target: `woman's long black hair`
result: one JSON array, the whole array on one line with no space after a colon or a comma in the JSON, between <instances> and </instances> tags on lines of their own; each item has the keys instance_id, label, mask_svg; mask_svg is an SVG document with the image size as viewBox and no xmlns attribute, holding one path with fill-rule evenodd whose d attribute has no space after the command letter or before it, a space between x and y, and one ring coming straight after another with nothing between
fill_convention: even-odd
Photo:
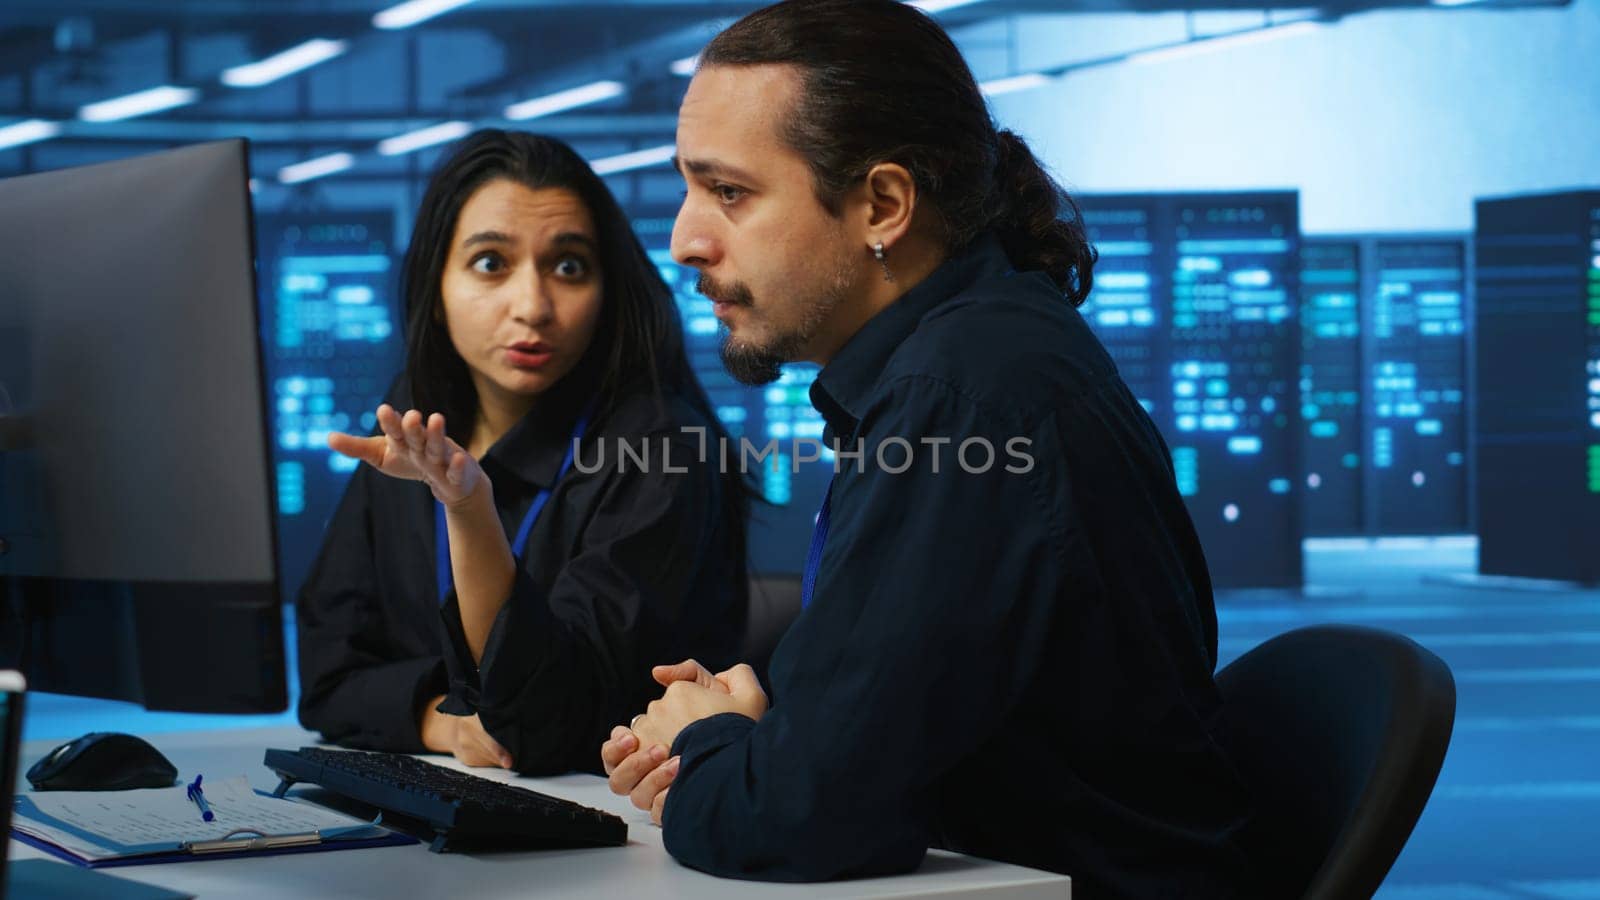
<instances>
[{"instance_id":1,"label":"woman's long black hair","mask_svg":"<svg viewBox=\"0 0 1600 900\"><path fill-rule=\"evenodd\" d=\"M599 421L620 398L620 393L642 379L660 403L665 389L685 398L708 422L707 446L718 446L725 433L688 361L679 315L672 295L609 189L580 156L561 140L529 133L484 129L465 137L435 172L422 199L402 269L402 286L407 312L406 377L416 409L444 414L451 437L465 445L474 425L479 403L467 364L456 351L444 323L441 282L460 212L470 197L490 180L506 179L533 189L560 188L573 192L589 211L595 225L603 294L598 323L588 350L569 378L581 374L596 378L595 417ZM723 466L723 517L741 560L744 556L745 526L751 489L738 473Z\"/></svg>"}]
</instances>

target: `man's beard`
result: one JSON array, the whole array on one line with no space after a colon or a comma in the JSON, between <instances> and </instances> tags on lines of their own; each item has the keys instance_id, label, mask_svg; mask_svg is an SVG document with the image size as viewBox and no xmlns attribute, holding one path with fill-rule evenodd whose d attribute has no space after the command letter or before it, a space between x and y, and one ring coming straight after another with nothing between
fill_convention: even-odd
<instances>
[{"instance_id":1,"label":"man's beard","mask_svg":"<svg viewBox=\"0 0 1600 900\"><path fill-rule=\"evenodd\" d=\"M767 385L779 379L782 365L799 360L827 319L843 300L848 290L848 272L841 266L836 268L832 279L812 295L798 298L799 321L792 327L778 331L761 344L736 340L730 332L724 331L719 353L723 366L735 380L749 386ZM708 298L754 309L754 299L748 287L740 282L720 286L702 274L696 287Z\"/></svg>"},{"instance_id":2,"label":"man's beard","mask_svg":"<svg viewBox=\"0 0 1600 900\"><path fill-rule=\"evenodd\" d=\"M781 376L781 366L794 358L793 348L786 346L753 346L736 342L729 333L724 333L719 349L719 356L726 370L735 381L748 386L763 386L778 380Z\"/></svg>"}]
</instances>

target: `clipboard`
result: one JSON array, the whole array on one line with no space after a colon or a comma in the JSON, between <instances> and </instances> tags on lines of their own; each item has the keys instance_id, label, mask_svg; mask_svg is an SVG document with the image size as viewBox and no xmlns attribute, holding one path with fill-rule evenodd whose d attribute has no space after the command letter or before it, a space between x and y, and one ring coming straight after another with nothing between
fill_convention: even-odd
<instances>
[{"instance_id":1,"label":"clipboard","mask_svg":"<svg viewBox=\"0 0 1600 900\"><path fill-rule=\"evenodd\" d=\"M228 837L209 841L185 842L181 849L186 852L196 855L235 851L244 852L259 852L268 850L309 846L319 844L324 840L320 832L302 834L270 835L251 832L259 836L252 838L240 838Z\"/></svg>"},{"instance_id":2,"label":"clipboard","mask_svg":"<svg viewBox=\"0 0 1600 900\"><path fill-rule=\"evenodd\" d=\"M174 807L170 793L184 788L120 792L25 794L15 798L12 837L60 859L89 869L403 845L417 843L414 837L383 827L381 815L370 823L319 806L251 790L240 776L227 806L232 818L242 819L254 812L264 821L316 823L316 828L272 833L254 825L208 826L194 815L191 835L180 834L187 826L173 821ZM156 840L138 841L131 838L145 830Z\"/></svg>"}]
</instances>

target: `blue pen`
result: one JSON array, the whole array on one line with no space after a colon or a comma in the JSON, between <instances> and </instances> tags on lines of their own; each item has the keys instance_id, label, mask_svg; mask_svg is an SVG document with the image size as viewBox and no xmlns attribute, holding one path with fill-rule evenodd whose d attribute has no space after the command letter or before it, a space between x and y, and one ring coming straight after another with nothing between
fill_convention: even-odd
<instances>
[{"instance_id":1,"label":"blue pen","mask_svg":"<svg viewBox=\"0 0 1600 900\"><path fill-rule=\"evenodd\" d=\"M201 809L203 822L211 822L215 817L205 798L201 787L202 775L197 774L195 782L187 787L187 797Z\"/></svg>"}]
</instances>

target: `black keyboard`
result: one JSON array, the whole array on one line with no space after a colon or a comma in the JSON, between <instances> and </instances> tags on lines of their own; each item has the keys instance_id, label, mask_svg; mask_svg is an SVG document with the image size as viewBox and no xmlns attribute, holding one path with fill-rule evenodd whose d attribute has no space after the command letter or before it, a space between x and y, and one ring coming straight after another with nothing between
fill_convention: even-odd
<instances>
[{"instance_id":1,"label":"black keyboard","mask_svg":"<svg viewBox=\"0 0 1600 900\"><path fill-rule=\"evenodd\" d=\"M617 816L568 801L461 772L401 754L314 748L295 750L267 749L264 763L282 779L276 793L281 797L294 783L306 782L417 824L433 832L432 850L618 846L627 842L627 824Z\"/></svg>"}]
</instances>

